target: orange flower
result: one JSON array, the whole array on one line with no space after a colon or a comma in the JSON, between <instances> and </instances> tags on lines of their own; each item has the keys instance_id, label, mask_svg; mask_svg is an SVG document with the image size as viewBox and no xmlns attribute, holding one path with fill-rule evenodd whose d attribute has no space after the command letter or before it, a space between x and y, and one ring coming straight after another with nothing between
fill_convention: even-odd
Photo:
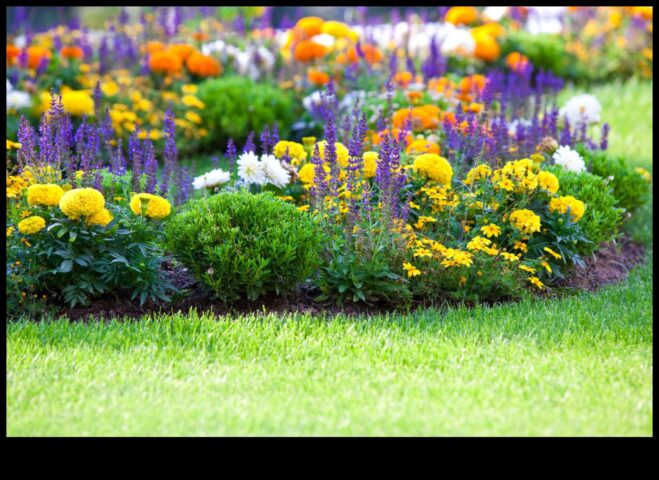
<instances>
[{"instance_id":1,"label":"orange flower","mask_svg":"<svg viewBox=\"0 0 659 480\"><path fill-rule=\"evenodd\" d=\"M493 36L484 34L481 34L474 37L476 44L474 52L475 57L488 62L497 60L500 54L500 47Z\"/></svg>"},{"instance_id":2,"label":"orange flower","mask_svg":"<svg viewBox=\"0 0 659 480\"><path fill-rule=\"evenodd\" d=\"M210 56L204 55L198 52L194 52L187 58L186 65L190 73L202 77L208 77L221 75L222 70L222 66L216 59Z\"/></svg>"},{"instance_id":3,"label":"orange flower","mask_svg":"<svg viewBox=\"0 0 659 480\"><path fill-rule=\"evenodd\" d=\"M156 51L149 56L149 66L152 71L160 73L173 74L178 73L182 67L182 62L179 56L172 52L168 51Z\"/></svg>"},{"instance_id":4,"label":"orange flower","mask_svg":"<svg viewBox=\"0 0 659 480\"><path fill-rule=\"evenodd\" d=\"M310 69L307 74L307 80L311 83L318 85L324 85L329 83L330 79L329 75L327 73L317 70Z\"/></svg>"},{"instance_id":5,"label":"orange flower","mask_svg":"<svg viewBox=\"0 0 659 480\"><path fill-rule=\"evenodd\" d=\"M147 42L145 47L147 53L152 54L156 52L165 50L165 46L162 42L158 41L151 41Z\"/></svg>"},{"instance_id":6,"label":"orange flower","mask_svg":"<svg viewBox=\"0 0 659 480\"><path fill-rule=\"evenodd\" d=\"M489 35L495 37L503 36L506 32L505 28L499 24L495 22L490 22L483 25L471 29L471 33L474 38L479 35Z\"/></svg>"},{"instance_id":7,"label":"orange flower","mask_svg":"<svg viewBox=\"0 0 659 480\"><path fill-rule=\"evenodd\" d=\"M451 7L446 14L445 21L454 25L467 24L474 22L478 16L478 12L476 8L472 7L458 7Z\"/></svg>"},{"instance_id":8,"label":"orange flower","mask_svg":"<svg viewBox=\"0 0 659 480\"><path fill-rule=\"evenodd\" d=\"M200 42L208 40L209 37L207 33L202 31L198 31L198 32L193 33L193 39Z\"/></svg>"},{"instance_id":9,"label":"orange flower","mask_svg":"<svg viewBox=\"0 0 659 480\"><path fill-rule=\"evenodd\" d=\"M411 129L416 131L436 128L439 124L439 109L432 105L426 105L421 107L416 107L411 109L407 108L400 109L395 112L392 119L394 126L400 128L409 119Z\"/></svg>"},{"instance_id":10,"label":"orange flower","mask_svg":"<svg viewBox=\"0 0 659 480\"><path fill-rule=\"evenodd\" d=\"M475 74L464 78L460 81L459 86L461 92L465 94L470 93L481 93L485 86L487 80L485 76L479 74Z\"/></svg>"},{"instance_id":11,"label":"orange flower","mask_svg":"<svg viewBox=\"0 0 659 480\"><path fill-rule=\"evenodd\" d=\"M382 60L383 55L379 49L375 45L369 44L361 44L360 48L367 63L372 64L376 63ZM349 62L354 63L358 61L359 57L355 46L351 46L347 52L347 57L343 55L341 62L337 56L337 60L341 63L345 63L346 57Z\"/></svg>"},{"instance_id":12,"label":"orange flower","mask_svg":"<svg viewBox=\"0 0 659 480\"><path fill-rule=\"evenodd\" d=\"M28 63L28 67L31 68L36 69L39 65L43 57L50 58L52 54L49 49L41 46L31 46L27 48Z\"/></svg>"},{"instance_id":13,"label":"orange flower","mask_svg":"<svg viewBox=\"0 0 659 480\"><path fill-rule=\"evenodd\" d=\"M322 27L324 22L323 18L311 16L301 18L296 24L294 28L297 32L302 32L309 38L322 33Z\"/></svg>"},{"instance_id":14,"label":"orange flower","mask_svg":"<svg viewBox=\"0 0 659 480\"><path fill-rule=\"evenodd\" d=\"M409 85L413 79L413 76L411 72L405 71L400 71L402 72L397 72L394 77L394 82L395 82L402 87L405 88Z\"/></svg>"},{"instance_id":15,"label":"orange flower","mask_svg":"<svg viewBox=\"0 0 659 480\"><path fill-rule=\"evenodd\" d=\"M512 52L506 56L505 63L514 71L519 72L524 70L527 66L529 62L529 58L519 52Z\"/></svg>"},{"instance_id":16,"label":"orange flower","mask_svg":"<svg viewBox=\"0 0 659 480\"><path fill-rule=\"evenodd\" d=\"M309 62L315 60L313 59L322 58L326 53L326 49L324 46L309 40L303 40L296 45L294 51L294 57L296 61L305 62Z\"/></svg>"},{"instance_id":17,"label":"orange flower","mask_svg":"<svg viewBox=\"0 0 659 480\"><path fill-rule=\"evenodd\" d=\"M185 61L195 50L193 46L186 44L174 44L169 46L168 50L173 53L180 57L181 61Z\"/></svg>"},{"instance_id":18,"label":"orange flower","mask_svg":"<svg viewBox=\"0 0 659 480\"><path fill-rule=\"evenodd\" d=\"M480 113L484 110L484 105L480 103L472 103L467 107L467 111L475 113Z\"/></svg>"},{"instance_id":19,"label":"orange flower","mask_svg":"<svg viewBox=\"0 0 659 480\"><path fill-rule=\"evenodd\" d=\"M6 57L7 65L9 65L14 64L17 58L21 51L21 49L20 48L10 44L6 46Z\"/></svg>"},{"instance_id":20,"label":"orange flower","mask_svg":"<svg viewBox=\"0 0 659 480\"><path fill-rule=\"evenodd\" d=\"M407 145L406 152L408 154L420 154L427 153L440 154L440 149L439 145L433 142L430 142L424 139L417 139Z\"/></svg>"},{"instance_id":21,"label":"orange flower","mask_svg":"<svg viewBox=\"0 0 659 480\"><path fill-rule=\"evenodd\" d=\"M447 120L451 125L455 125L456 121L455 113L453 112L442 112L440 116L440 120L443 124Z\"/></svg>"},{"instance_id":22,"label":"orange flower","mask_svg":"<svg viewBox=\"0 0 659 480\"><path fill-rule=\"evenodd\" d=\"M82 48L78 46L64 46L60 51L60 55L65 58L72 59L82 59L84 56L84 52Z\"/></svg>"},{"instance_id":23,"label":"orange flower","mask_svg":"<svg viewBox=\"0 0 659 480\"><path fill-rule=\"evenodd\" d=\"M405 93L407 97L410 101L411 102L415 104L421 100L423 96L423 92L419 91L409 91Z\"/></svg>"},{"instance_id":24,"label":"orange flower","mask_svg":"<svg viewBox=\"0 0 659 480\"><path fill-rule=\"evenodd\" d=\"M385 135L391 135L388 128L379 132L375 132L371 134L371 143L374 145L378 145L381 143L382 139ZM414 139L412 135L408 132L405 138L407 144L411 143ZM401 130L397 128L393 128L393 135L397 140Z\"/></svg>"}]
</instances>

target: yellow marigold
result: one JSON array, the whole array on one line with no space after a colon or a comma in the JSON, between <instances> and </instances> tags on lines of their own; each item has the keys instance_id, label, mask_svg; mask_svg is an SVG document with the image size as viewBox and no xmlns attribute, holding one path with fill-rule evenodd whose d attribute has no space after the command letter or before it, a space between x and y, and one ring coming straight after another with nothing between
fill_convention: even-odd
<instances>
[{"instance_id":1,"label":"yellow marigold","mask_svg":"<svg viewBox=\"0 0 659 480\"><path fill-rule=\"evenodd\" d=\"M549 172L542 171L537 174L537 182L539 186L543 189L548 191L552 193L556 193L559 188L559 182L556 176Z\"/></svg>"},{"instance_id":2,"label":"yellow marigold","mask_svg":"<svg viewBox=\"0 0 659 480\"><path fill-rule=\"evenodd\" d=\"M519 230L525 233L529 234L540 231L541 222L540 221L540 217L530 210L526 209L519 210L516 210L511 213L509 219L511 224Z\"/></svg>"},{"instance_id":3,"label":"yellow marigold","mask_svg":"<svg viewBox=\"0 0 659 480\"><path fill-rule=\"evenodd\" d=\"M153 219L162 219L168 216L171 211L171 205L167 200L159 196L146 193L140 193L133 196L130 202L131 210L137 215L142 215L142 204L146 203L146 216Z\"/></svg>"},{"instance_id":4,"label":"yellow marigold","mask_svg":"<svg viewBox=\"0 0 659 480\"><path fill-rule=\"evenodd\" d=\"M490 166L486 164L481 164L471 169L468 173L464 182L466 185L470 185L474 182L481 179L488 177L492 174L492 170Z\"/></svg>"},{"instance_id":5,"label":"yellow marigold","mask_svg":"<svg viewBox=\"0 0 659 480\"><path fill-rule=\"evenodd\" d=\"M478 16L478 12L476 8L471 6L463 7L457 6L455 7L451 7L447 12L445 17L445 21L454 25L467 24L474 22Z\"/></svg>"},{"instance_id":6,"label":"yellow marigold","mask_svg":"<svg viewBox=\"0 0 659 480\"><path fill-rule=\"evenodd\" d=\"M64 110L74 116L93 116L95 111L93 97L85 90L62 89L61 96ZM50 108L51 97L49 93L45 92L42 95L42 110L46 111Z\"/></svg>"},{"instance_id":7,"label":"yellow marigold","mask_svg":"<svg viewBox=\"0 0 659 480\"><path fill-rule=\"evenodd\" d=\"M348 150L343 144L339 142L335 142L336 158L337 163L342 167L347 167L348 163ZM319 152L321 159L325 160L325 148L327 144L326 140L317 144Z\"/></svg>"},{"instance_id":8,"label":"yellow marigold","mask_svg":"<svg viewBox=\"0 0 659 480\"><path fill-rule=\"evenodd\" d=\"M307 153L305 150L303 145L297 142L281 140L275 145L273 151L276 158L281 159L286 153L288 150L288 155L290 159L294 159L299 162L303 161L307 159Z\"/></svg>"},{"instance_id":9,"label":"yellow marigold","mask_svg":"<svg viewBox=\"0 0 659 480\"><path fill-rule=\"evenodd\" d=\"M351 31L350 27L346 24L342 22L330 20L323 23L321 29L322 33L326 33L335 37L336 38L347 38L351 36Z\"/></svg>"},{"instance_id":10,"label":"yellow marigold","mask_svg":"<svg viewBox=\"0 0 659 480\"><path fill-rule=\"evenodd\" d=\"M408 262L403 262L403 267L407 273L408 277L413 277L421 274L422 272L417 268L413 265Z\"/></svg>"},{"instance_id":11,"label":"yellow marigold","mask_svg":"<svg viewBox=\"0 0 659 480\"><path fill-rule=\"evenodd\" d=\"M16 229L12 226L6 228L6 236L9 237L12 235L15 230Z\"/></svg>"},{"instance_id":12,"label":"yellow marigold","mask_svg":"<svg viewBox=\"0 0 659 480\"><path fill-rule=\"evenodd\" d=\"M577 222L581 219L585 212L586 208L585 204L581 201L571 196L562 196L551 200L549 204L549 209L552 213L557 211L562 214L566 213L569 207L572 221Z\"/></svg>"},{"instance_id":13,"label":"yellow marigold","mask_svg":"<svg viewBox=\"0 0 659 480\"><path fill-rule=\"evenodd\" d=\"M363 154L363 173L365 178L372 178L376 176L377 167L377 163L379 159L378 153L373 151L368 151Z\"/></svg>"},{"instance_id":14,"label":"yellow marigold","mask_svg":"<svg viewBox=\"0 0 659 480\"><path fill-rule=\"evenodd\" d=\"M105 204L105 200L102 193L95 189L91 188L75 188L64 193L59 202L59 206L63 213L70 219L76 220L83 216L85 217L96 214L102 210Z\"/></svg>"},{"instance_id":15,"label":"yellow marigold","mask_svg":"<svg viewBox=\"0 0 659 480\"><path fill-rule=\"evenodd\" d=\"M21 193L28 185L26 181L23 177L19 176L10 176L6 178L7 187L6 188L6 198L14 198L18 197Z\"/></svg>"},{"instance_id":16,"label":"yellow marigold","mask_svg":"<svg viewBox=\"0 0 659 480\"><path fill-rule=\"evenodd\" d=\"M196 94L198 90L198 86L195 84L187 84L182 86L182 91L184 94L188 94L192 95Z\"/></svg>"},{"instance_id":17,"label":"yellow marigold","mask_svg":"<svg viewBox=\"0 0 659 480\"><path fill-rule=\"evenodd\" d=\"M201 124L202 120L201 116L197 113L192 111L188 111L185 115L185 118L192 122L196 124Z\"/></svg>"},{"instance_id":18,"label":"yellow marigold","mask_svg":"<svg viewBox=\"0 0 659 480\"><path fill-rule=\"evenodd\" d=\"M482 226L481 228L481 232L483 232L490 239L493 235L496 239L501 233L501 229L498 225L494 224L488 224L490 225Z\"/></svg>"},{"instance_id":19,"label":"yellow marigold","mask_svg":"<svg viewBox=\"0 0 659 480\"><path fill-rule=\"evenodd\" d=\"M22 234L28 235L36 233L40 231L45 227L46 223L43 217L37 216L32 216L20 221L18 225L18 229Z\"/></svg>"},{"instance_id":20,"label":"yellow marigold","mask_svg":"<svg viewBox=\"0 0 659 480\"><path fill-rule=\"evenodd\" d=\"M113 216L109 210L104 207L102 210L92 215L87 218L87 222L90 224L105 226L113 220Z\"/></svg>"},{"instance_id":21,"label":"yellow marigold","mask_svg":"<svg viewBox=\"0 0 659 480\"><path fill-rule=\"evenodd\" d=\"M27 200L29 205L57 206L64 193L63 189L59 185L53 184L34 184L29 187Z\"/></svg>"},{"instance_id":22,"label":"yellow marigold","mask_svg":"<svg viewBox=\"0 0 659 480\"><path fill-rule=\"evenodd\" d=\"M416 139L406 147L406 154L420 154L427 153L440 154L440 148L438 144L433 142L428 141L424 139Z\"/></svg>"},{"instance_id":23,"label":"yellow marigold","mask_svg":"<svg viewBox=\"0 0 659 480\"><path fill-rule=\"evenodd\" d=\"M308 186L312 185L314 183L315 175L315 167L312 163L307 163L298 170L298 176L303 183ZM326 165L324 165L324 169L327 175L330 171L330 168Z\"/></svg>"},{"instance_id":24,"label":"yellow marigold","mask_svg":"<svg viewBox=\"0 0 659 480\"><path fill-rule=\"evenodd\" d=\"M183 104L189 107L192 107L201 109L205 108L205 104L198 98L196 96L189 94L187 94L183 96L182 100Z\"/></svg>"},{"instance_id":25,"label":"yellow marigold","mask_svg":"<svg viewBox=\"0 0 659 480\"><path fill-rule=\"evenodd\" d=\"M450 185L453 173L452 167L446 159L436 154L427 153L420 155L415 159L412 167L415 173L417 173L426 178L446 186Z\"/></svg>"},{"instance_id":26,"label":"yellow marigold","mask_svg":"<svg viewBox=\"0 0 659 480\"><path fill-rule=\"evenodd\" d=\"M298 31L303 33L309 38L322 33L322 28L324 21L321 17L310 16L299 19L294 28Z\"/></svg>"}]
</instances>

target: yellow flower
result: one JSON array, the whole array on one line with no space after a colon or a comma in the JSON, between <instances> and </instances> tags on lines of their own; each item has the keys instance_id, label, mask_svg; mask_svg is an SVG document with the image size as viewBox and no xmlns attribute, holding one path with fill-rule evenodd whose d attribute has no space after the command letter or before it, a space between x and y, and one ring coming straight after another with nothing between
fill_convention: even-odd
<instances>
[{"instance_id":1,"label":"yellow flower","mask_svg":"<svg viewBox=\"0 0 659 480\"><path fill-rule=\"evenodd\" d=\"M519 269L520 269L529 273L533 273L532 274L536 273L536 270L533 268L526 265L521 264L520 266L519 264Z\"/></svg>"},{"instance_id":2,"label":"yellow flower","mask_svg":"<svg viewBox=\"0 0 659 480\"><path fill-rule=\"evenodd\" d=\"M12 140L7 139L6 142L6 149L9 150L13 148L16 149L21 149L22 145L21 143L10 141Z\"/></svg>"},{"instance_id":3,"label":"yellow flower","mask_svg":"<svg viewBox=\"0 0 659 480\"><path fill-rule=\"evenodd\" d=\"M20 221L18 225L18 229L22 234L28 235L36 233L40 231L45 227L46 223L42 217L38 216L32 216Z\"/></svg>"},{"instance_id":4,"label":"yellow flower","mask_svg":"<svg viewBox=\"0 0 659 480\"><path fill-rule=\"evenodd\" d=\"M87 218L87 222L90 224L105 226L113 220L113 217L110 211L104 208L102 210L92 215Z\"/></svg>"},{"instance_id":5,"label":"yellow flower","mask_svg":"<svg viewBox=\"0 0 659 480\"><path fill-rule=\"evenodd\" d=\"M538 173L536 178L539 186L544 189L552 193L556 193L559 188L559 182L556 176L549 172L543 171Z\"/></svg>"},{"instance_id":6,"label":"yellow flower","mask_svg":"<svg viewBox=\"0 0 659 480\"><path fill-rule=\"evenodd\" d=\"M84 115L89 116L93 116L95 111L94 102L90 94L87 90L79 90L65 89L63 88L61 93L62 103L65 111L74 116L80 116ZM47 92L42 92L42 111L47 112L50 107L51 95Z\"/></svg>"},{"instance_id":7,"label":"yellow flower","mask_svg":"<svg viewBox=\"0 0 659 480\"><path fill-rule=\"evenodd\" d=\"M417 156L412 167L415 173L417 173L426 178L446 186L450 186L453 173L452 167L446 159L436 154L428 153Z\"/></svg>"},{"instance_id":8,"label":"yellow flower","mask_svg":"<svg viewBox=\"0 0 659 480\"><path fill-rule=\"evenodd\" d=\"M550 266L547 261L542 261L541 264L547 271L548 273L552 273L552 270Z\"/></svg>"},{"instance_id":9,"label":"yellow flower","mask_svg":"<svg viewBox=\"0 0 659 480\"><path fill-rule=\"evenodd\" d=\"M105 82L101 84L101 90L103 94L110 97L116 95L120 90L120 88L118 84L113 81L108 81L110 82Z\"/></svg>"},{"instance_id":10,"label":"yellow flower","mask_svg":"<svg viewBox=\"0 0 659 480\"><path fill-rule=\"evenodd\" d=\"M187 111L185 115L186 119L187 119L192 122L197 124L201 124L202 123L202 119L200 115L195 112L191 111Z\"/></svg>"},{"instance_id":11,"label":"yellow flower","mask_svg":"<svg viewBox=\"0 0 659 480\"><path fill-rule=\"evenodd\" d=\"M416 210L419 210L421 207L412 201L409 201L409 207Z\"/></svg>"},{"instance_id":12,"label":"yellow flower","mask_svg":"<svg viewBox=\"0 0 659 480\"><path fill-rule=\"evenodd\" d=\"M158 140L162 138L163 138L164 135L162 131L157 129L155 129L149 131L149 138L152 140Z\"/></svg>"},{"instance_id":13,"label":"yellow flower","mask_svg":"<svg viewBox=\"0 0 659 480\"><path fill-rule=\"evenodd\" d=\"M205 104L195 96L191 95L187 94L189 95L184 95L182 99L183 104L189 107L192 107L201 109L205 108Z\"/></svg>"},{"instance_id":14,"label":"yellow flower","mask_svg":"<svg viewBox=\"0 0 659 480\"><path fill-rule=\"evenodd\" d=\"M538 279L538 277L533 276L528 278L529 282L530 282L537 287L537 288L542 289L544 288L544 284Z\"/></svg>"},{"instance_id":15,"label":"yellow flower","mask_svg":"<svg viewBox=\"0 0 659 480\"><path fill-rule=\"evenodd\" d=\"M379 159L378 153L373 151L368 151L363 154L363 173L365 178L372 178L376 176L377 167L377 163Z\"/></svg>"},{"instance_id":16,"label":"yellow flower","mask_svg":"<svg viewBox=\"0 0 659 480\"><path fill-rule=\"evenodd\" d=\"M494 237L498 237L501 233L501 228L495 224L488 224L490 225L483 226L480 230L489 238Z\"/></svg>"},{"instance_id":17,"label":"yellow flower","mask_svg":"<svg viewBox=\"0 0 659 480\"><path fill-rule=\"evenodd\" d=\"M64 193L63 189L59 185L53 184L34 184L29 187L27 200L29 205L57 206Z\"/></svg>"},{"instance_id":18,"label":"yellow flower","mask_svg":"<svg viewBox=\"0 0 659 480\"><path fill-rule=\"evenodd\" d=\"M563 197L553 198L549 204L549 211L553 213L557 211L564 215L569 208L572 221L577 222L581 219L585 212L586 207L584 203L571 196L561 196Z\"/></svg>"},{"instance_id":19,"label":"yellow flower","mask_svg":"<svg viewBox=\"0 0 659 480\"><path fill-rule=\"evenodd\" d=\"M347 167L348 163L348 150L343 144L339 142L335 142L336 160L339 166L343 167ZM327 144L326 140L317 144L319 152L321 159L325 161L325 148Z\"/></svg>"},{"instance_id":20,"label":"yellow flower","mask_svg":"<svg viewBox=\"0 0 659 480\"><path fill-rule=\"evenodd\" d=\"M135 195L131 198L130 205L131 210L138 216L142 216L142 208L145 204L145 212L147 217L154 219L162 219L168 216L171 211L171 205L167 200L159 196L146 193L140 193Z\"/></svg>"},{"instance_id":21,"label":"yellow flower","mask_svg":"<svg viewBox=\"0 0 659 480\"><path fill-rule=\"evenodd\" d=\"M516 241L513 247L513 248L517 250L521 250L523 252L521 253L526 253L528 250L528 248L526 244L522 242Z\"/></svg>"},{"instance_id":22,"label":"yellow flower","mask_svg":"<svg viewBox=\"0 0 659 480\"><path fill-rule=\"evenodd\" d=\"M529 234L540 231L541 224L540 217L530 210L526 209L520 209L522 210L517 210L511 213L509 219L512 225L522 232Z\"/></svg>"},{"instance_id":23,"label":"yellow flower","mask_svg":"<svg viewBox=\"0 0 659 480\"><path fill-rule=\"evenodd\" d=\"M281 140L274 146L273 151L274 155L280 160L286 153L288 150L288 155L291 160L296 160L299 162L307 160L307 153L304 148L302 144L296 142Z\"/></svg>"},{"instance_id":24,"label":"yellow flower","mask_svg":"<svg viewBox=\"0 0 659 480\"><path fill-rule=\"evenodd\" d=\"M519 261L520 257L520 255L513 254L505 252L502 252L501 255L507 260L511 262Z\"/></svg>"},{"instance_id":25,"label":"yellow flower","mask_svg":"<svg viewBox=\"0 0 659 480\"><path fill-rule=\"evenodd\" d=\"M421 229L428 223L433 223L437 221L434 217L426 216L419 216L417 223L413 226L417 229Z\"/></svg>"},{"instance_id":26,"label":"yellow flower","mask_svg":"<svg viewBox=\"0 0 659 480\"><path fill-rule=\"evenodd\" d=\"M491 244L490 240L480 236L475 236L467 245L467 250L478 251L483 250Z\"/></svg>"},{"instance_id":27,"label":"yellow flower","mask_svg":"<svg viewBox=\"0 0 659 480\"><path fill-rule=\"evenodd\" d=\"M182 86L182 91L184 94L188 94L193 95L197 93L198 89L197 85L195 84L187 84Z\"/></svg>"},{"instance_id":28,"label":"yellow flower","mask_svg":"<svg viewBox=\"0 0 659 480\"><path fill-rule=\"evenodd\" d=\"M16 229L12 226L6 228L6 236L9 237L10 237L15 230Z\"/></svg>"},{"instance_id":29,"label":"yellow flower","mask_svg":"<svg viewBox=\"0 0 659 480\"><path fill-rule=\"evenodd\" d=\"M302 140L305 149L311 150L316 141L316 137L303 137Z\"/></svg>"},{"instance_id":30,"label":"yellow flower","mask_svg":"<svg viewBox=\"0 0 659 480\"><path fill-rule=\"evenodd\" d=\"M346 38L351 35L351 31L350 27L346 24L342 22L331 20L333 21L327 21L322 25L321 29L322 33L326 33L336 38Z\"/></svg>"},{"instance_id":31,"label":"yellow flower","mask_svg":"<svg viewBox=\"0 0 659 480\"><path fill-rule=\"evenodd\" d=\"M424 257L428 257L432 258L432 253L430 250L423 248L419 248L414 251L414 257L419 257L423 258Z\"/></svg>"},{"instance_id":32,"label":"yellow flower","mask_svg":"<svg viewBox=\"0 0 659 480\"><path fill-rule=\"evenodd\" d=\"M492 174L492 170L490 166L485 164L481 164L471 169L468 173L466 177L464 182L466 185L470 185L474 182L484 178L488 177Z\"/></svg>"},{"instance_id":33,"label":"yellow flower","mask_svg":"<svg viewBox=\"0 0 659 480\"><path fill-rule=\"evenodd\" d=\"M503 179L498 183L498 187L507 191L513 191L514 189L514 184L510 179L506 178L504 179Z\"/></svg>"},{"instance_id":34,"label":"yellow flower","mask_svg":"<svg viewBox=\"0 0 659 480\"><path fill-rule=\"evenodd\" d=\"M413 265L408 262L403 262L403 267L406 271L409 278L420 275L422 272L417 268Z\"/></svg>"},{"instance_id":35,"label":"yellow flower","mask_svg":"<svg viewBox=\"0 0 659 480\"><path fill-rule=\"evenodd\" d=\"M638 173L647 181L650 182L652 181L652 177L650 173L645 169L641 167L638 167L634 170Z\"/></svg>"},{"instance_id":36,"label":"yellow flower","mask_svg":"<svg viewBox=\"0 0 659 480\"><path fill-rule=\"evenodd\" d=\"M297 210L304 212L308 211L309 209L309 205L302 205L304 206L297 207Z\"/></svg>"},{"instance_id":37,"label":"yellow flower","mask_svg":"<svg viewBox=\"0 0 659 480\"><path fill-rule=\"evenodd\" d=\"M67 191L61 198L59 202L59 206L63 213L69 218L73 220L77 220L82 216L86 217L97 213L101 211L106 203L102 193L92 188L78 188Z\"/></svg>"},{"instance_id":38,"label":"yellow flower","mask_svg":"<svg viewBox=\"0 0 659 480\"><path fill-rule=\"evenodd\" d=\"M551 255L555 258L557 259L561 259L562 257L561 255L550 248L545 246L543 250Z\"/></svg>"}]
</instances>

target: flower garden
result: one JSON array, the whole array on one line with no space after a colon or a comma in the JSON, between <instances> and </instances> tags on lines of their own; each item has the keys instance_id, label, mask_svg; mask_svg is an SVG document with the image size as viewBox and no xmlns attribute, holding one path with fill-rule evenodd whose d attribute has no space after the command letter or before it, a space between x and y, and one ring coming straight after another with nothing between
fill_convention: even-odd
<instances>
[{"instance_id":1,"label":"flower garden","mask_svg":"<svg viewBox=\"0 0 659 480\"><path fill-rule=\"evenodd\" d=\"M651 435L652 414L652 7L438 7L413 10L346 7L344 21L334 20L329 9L318 9L318 15L278 11L278 7L132 7L119 9L94 27L77 17L35 31L29 23L40 7L12 7L14 30L7 32L7 415L9 435ZM153 405L144 416L139 403Z\"/></svg>"}]
</instances>

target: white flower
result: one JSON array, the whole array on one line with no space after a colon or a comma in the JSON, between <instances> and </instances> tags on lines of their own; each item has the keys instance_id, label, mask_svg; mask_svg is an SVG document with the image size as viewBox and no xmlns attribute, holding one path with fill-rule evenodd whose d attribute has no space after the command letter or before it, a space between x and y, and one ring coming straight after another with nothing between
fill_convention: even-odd
<instances>
[{"instance_id":1,"label":"white flower","mask_svg":"<svg viewBox=\"0 0 659 480\"><path fill-rule=\"evenodd\" d=\"M441 45L441 53L445 55L455 53L470 55L474 52L476 44L474 39L469 30L457 28L453 28L448 32Z\"/></svg>"},{"instance_id":2,"label":"white flower","mask_svg":"<svg viewBox=\"0 0 659 480\"><path fill-rule=\"evenodd\" d=\"M566 7L530 7L526 26L526 30L535 35L544 33L553 34L559 34L562 30L562 24L561 17L566 9Z\"/></svg>"},{"instance_id":3,"label":"white flower","mask_svg":"<svg viewBox=\"0 0 659 480\"><path fill-rule=\"evenodd\" d=\"M517 130L518 125L522 125L523 127L527 127L531 126L532 122L530 120L524 119L514 119L513 121L508 124L508 132L509 136L516 136Z\"/></svg>"},{"instance_id":4,"label":"white flower","mask_svg":"<svg viewBox=\"0 0 659 480\"><path fill-rule=\"evenodd\" d=\"M251 183L261 185L266 182L266 178L262 163L259 160L256 154L250 151L240 155L237 161L239 177L246 183Z\"/></svg>"},{"instance_id":5,"label":"white flower","mask_svg":"<svg viewBox=\"0 0 659 480\"><path fill-rule=\"evenodd\" d=\"M202 45L201 50L204 55L210 55L211 53L218 52L221 54L224 52L226 45L224 41L220 40L216 40L216 41Z\"/></svg>"},{"instance_id":6,"label":"white flower","mask_svg":"<svg viewBox=\"0 0 659 480\"><path fill-rule=\"evenodd\" d=\"M272 155L262 155L261 160L262 168L267 181L268 182L280 188L285 186L289 182L290 176L289 172L282 167L280 161Z\"/></svg>"},{"instance_id":7,"label":"white flower","mask_svg":"<svg viewBox=\"0 0 659 480\"><path fill-rule=\"evenodd\" d=\"M505 15L509 7L502 7L499 6L495 7L487 7L482 11L483 16L488 18L489 20L497 22Z\"/></svg>"},{"instance_id":8,"label":"white flower","mask_svg":"<svg viewBox=\"0 0 659 480\"><path fill-rule=\"evenodd\" d=\"M30 107L32 103L31 101L31 97L28 93L21 91L17 90L7 91L6 100L6 108L8 112L11 109L18 109Z\"/></svg>"},{"instance_id":9,"label":"white flower","mask_svg":"<svg viewBox=\"0 0 659 480\"><path fill-rule=\"evenodd\" d=\"M560 165L565 170L579 173L586 170L585 163L579 153L573 150L568 146L560 146L555 152L552 157L556 165Z\"/></svg>"},{"instance_id":10,"label":"white flower","mask_svg":"<svg viewBox=\"0 0 659 480\"><path fill-rule=\"evenodd\" d=\"M209 188L213 188L225 183L227 183L230 179L230 173L222 170L223 169L215 169L205 174L195 178L193 182L194 189Z\"/></svg>"},{"instance_id":11,"label":"white flower","mask_svg":"<svg viewBox=\"0 0 659 480\"><path fill-rule=\"evenodd\" d=\"M6 92L9 92L13 90L13 87L8 79L6 79Z\"/></svg>"},{"instance_id":12,"label":"white flower","mask_svg":"<svg viewBox=\"0 0 659 480\"><path fill-rule=\"evenodd\" d=\"M596 123L600 121L601 104L595 96L587 94L582 94L571 98L559 112L560 116L567 119L571 126L578 126L584 123L588 125L592 123Z\"/></svg>"},{"instance_id":13,"label":"white flower","mask_svg":"<svg viewBox=\"0 0 659 480\"><path fill-rule=\"evenodd\" d=\"M326 33L322 33L324 34L319 34L312 37L311 40L313 42L323 46L327 48L331 48L334 44L336 40L333 36Z\"/></svg>"},{"instance_id":14,"label":"white flower","mask_svg":"<svg viewBox=\"0 0 659 480\"><path fill-rule=\"evenodd\" d=\"M319 108L322 103L322 91L315 91L303 99L303 106L309 113L313 113L317 108Z\"/></svg>"}]
</instances>

